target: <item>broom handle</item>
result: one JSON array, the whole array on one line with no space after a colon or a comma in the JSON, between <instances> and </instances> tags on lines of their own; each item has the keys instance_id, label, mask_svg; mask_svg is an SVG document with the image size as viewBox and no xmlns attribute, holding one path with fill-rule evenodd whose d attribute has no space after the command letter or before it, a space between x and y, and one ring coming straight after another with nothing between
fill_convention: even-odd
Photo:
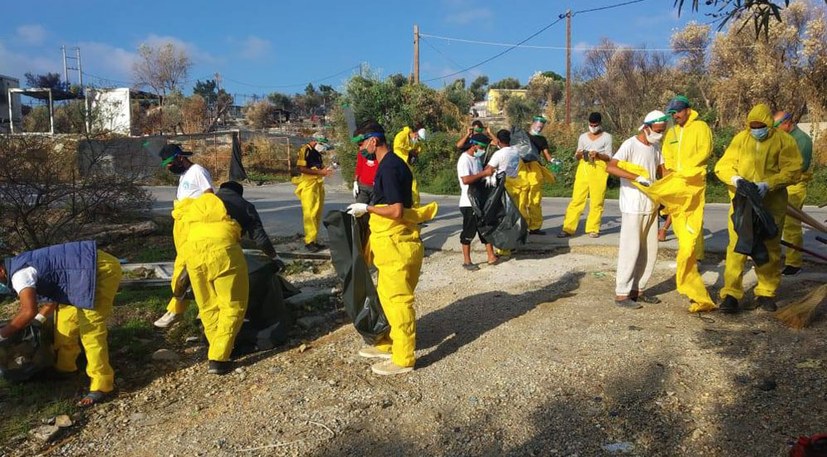
<instances>
[{"instance_id":1,"label":"broom handle","mask_svg":"<svg viewBox=\"0 0 827 457\"><path fill-rule=\"evenodd\" d=\"M804 248L793 244L781 239L780 244L788 248L794 249L825 261L827 261L827 257Z\"/></svg>"},{"instance_id":2,"label":"broom handle","mask_svg":"<svg viewBox=\"0 0 827 457\"><path fill-rule=\"evenodd\" d=\"M820 223L816 220L802 211L788 204L786 210L786 214L791 216L800 221L805 223L810 226L822 232L827 233L827 227Z\"/></svg>"}]
</instances>

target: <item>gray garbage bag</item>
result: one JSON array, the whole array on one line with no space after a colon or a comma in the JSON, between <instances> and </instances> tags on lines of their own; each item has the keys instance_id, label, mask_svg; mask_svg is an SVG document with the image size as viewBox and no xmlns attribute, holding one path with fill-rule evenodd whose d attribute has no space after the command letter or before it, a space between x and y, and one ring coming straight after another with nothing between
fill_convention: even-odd
<instances>
[{"instance_id":1,"label":"gray garbage bag","mask_svg":"<svg viewBox=\"0 0 827 457\"><path fill-rule=\"evenodd\" d=\"M332 262L338 276L343 283L342 296L346 311L357 330L368 344L373 344L388 335L389 327L363 254L363 239L367 239L367 224L361 224L353 217L342 211L331 211L324 217L324 224L328 232Z\"/></svg>"},{"instance_id":2,"label":"gray garbage bag","mask_svg":"<svg viewBox=\"0 0 827 457\"><path fill-rule=\"evenodd\" d=\"M53 319L49 318L42 324L35 321L7 340L0 344L0 376L7 380L14 382L20 382L28 380L38 373L53 366L55 362L55 353L53 349L54 333ZM9 321L1 321L0 327L5 326Z\"/></svg>"}]
</instances>

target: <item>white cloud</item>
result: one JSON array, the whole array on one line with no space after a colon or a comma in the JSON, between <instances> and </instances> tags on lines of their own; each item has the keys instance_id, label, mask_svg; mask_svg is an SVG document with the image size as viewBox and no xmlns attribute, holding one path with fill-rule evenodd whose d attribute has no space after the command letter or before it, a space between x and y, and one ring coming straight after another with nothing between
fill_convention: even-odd
<instances>
[{"instance_id":1,"label":"white cloud","mask_svg":"<svg viewBox=\"0 0 827 457\"><path fill-rule=\"evenodd\" d=\"M223 59L213 55L208 52L201 49L196 45L190 42L187 42L178 38L170 36L161 36L152 34L141 42L151 46L161 46L167 43L171 43L176 47L184 49L194 64L209 64L213 65L222 63Z\"/></svg>"},{"instance_id":2,"label":"white cloud","mask_svg":"<svg viewBox=\"0 0 827 457\"><path fill-rule=\"evenodd\" d=\"M253 36L248 36L241 44L242 48L240 54L243 58L253 60L264 56L271 50L271 41Z\"/></svg>"},{"instance_id":3,"label":"white cloud","mask_svg":"<svg viewBox=\"0 0 827 457\"><path fill-rule=\"evenodd\" d=\"M77 44L81 51L83 62L84 73L88 73L84 82L99 85L131 86L133 65L137 58L137 53L104 43L98 42L82 42ZM74 82L74 74L69 76Z\"/></svg>"},{"instance_id":4,"label":"white cloud","mask_svg":"<svg viewBox=\"0 0 827 457\"><path fill-rule=\"evenodd\" d=\"M47 34L45 28L40 25L33 24L31 25L21 25L16 28L16 37L25 44L32 45L37 45L42 44Z\"/></svg>"},{"instance_id":5,"label":"white cloud","mask_svg":"<svg viewBox=\"0 0 827 457\"><path fill-rule=\"evenodd\" d=\"M16 53L7 48L4 43L0 40L0 74L9 76L20 79L21 85L25 87L25 81L24 74L30 72L36 74L42 74L50 72L54 73L58 73L62 72L62 64L59 52L54 52L48 56Z\"/></svg>"},{"instance_id":6,"label":"white cloud","mask_svg":"<svg viewBox=\"0 0 827 457\"><path fill-rule=\"evenodd\" d=\"M487 21L494 17L492 10L486 8L475 8L448 14L445 20L446 23L460 25L466 25L482 21Z\"/></svg>"}]
</instances>

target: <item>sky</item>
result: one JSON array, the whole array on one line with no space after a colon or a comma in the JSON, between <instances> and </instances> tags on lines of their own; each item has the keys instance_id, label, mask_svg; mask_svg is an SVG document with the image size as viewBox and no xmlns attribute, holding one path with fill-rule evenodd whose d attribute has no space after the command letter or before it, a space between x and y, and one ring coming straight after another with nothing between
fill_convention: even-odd
<instances>
[{"instance_id":1,"label":"sky","mask_svg":"<svg viewBox=\"0 0 827 457\"><path fill-rule=\"evenodd\" d=\"M568 9L579 11L623 3L629 0L449 0L387 1L291 0L218 2L213 0L77 1L40 0L35 8L19 0L4 4L4 25L0 30L0 74L19 78L25 87L24 73L63 73L61 46L80 48L85 83L107 87L128 87L133 85L132 67L140 44L158 45L169 42L184 48L194 63L184 93L189 94L196 80L212 79L220 73L223 87L241 104L253 94L302 92L308 83L330 85L339 90L361 67L382 78L395 73L410 74L413 67L413 25L418 24L422 38L420 45L420 78L424 83L437 88L463 76L469 83L479 75L487 75L491 82L514 76L524 84L534 72L549 70L565 74L565 20L557 20ZM670 35L689 21L710 22L704 14L685 10L679 18L671 0L643 0L636 3L600 11L576 13L572 19L573 64L576 70L585 50L606 38L621 44L652 49L668 48ZM503 51L508 47L449 40L445 38L504 44L516 44L556 21L553 25L524 44L529 47L521 47L476 68L454 75ZM70 82L77 83L76 72L70 71Z\"/></svg>"}]
</instances>

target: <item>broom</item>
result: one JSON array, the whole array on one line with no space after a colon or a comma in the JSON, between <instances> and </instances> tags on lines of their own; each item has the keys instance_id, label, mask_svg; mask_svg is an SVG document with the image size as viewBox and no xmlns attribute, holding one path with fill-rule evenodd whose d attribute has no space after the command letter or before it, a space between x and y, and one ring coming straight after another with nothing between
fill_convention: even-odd
<instances>
[{"instance_id":1,"label":"broom","mask_svg":"<svg viewBox=\"0 0 827 457\"><path fill-rule=\"evenodd\" d=\"M807 326L811 321L815 314L816 309L822 304L827 297L827 284L823 284L798 301L790 304L774 313L774 316L787 326L796 329L801 329Z\"/></svg>"}]
</instances>

